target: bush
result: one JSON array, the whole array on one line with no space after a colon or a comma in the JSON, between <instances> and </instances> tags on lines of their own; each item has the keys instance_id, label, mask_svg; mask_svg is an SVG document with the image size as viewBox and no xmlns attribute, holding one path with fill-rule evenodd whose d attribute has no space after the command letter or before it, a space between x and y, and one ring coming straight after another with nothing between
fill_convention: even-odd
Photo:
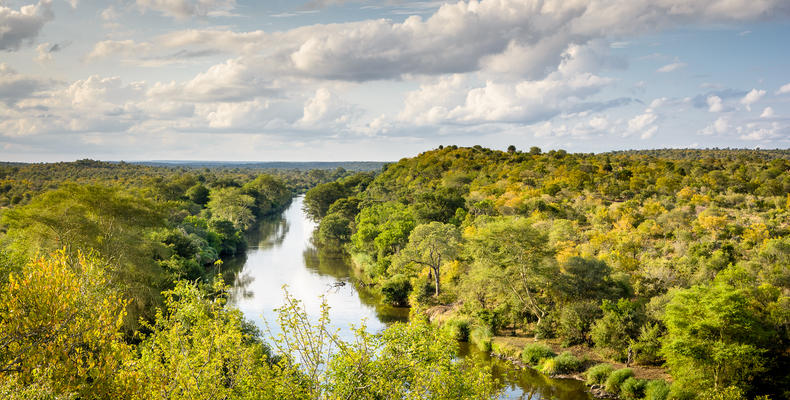
<instances>
[{"instance_id":1,"label":"bush","mask_svg":"<svg viewBox=\"0 0 790 400\"><path fill-rule=\"evenodd\" d=\"M481 351L486 352L491 352L492 348L492 342L493 334L490 328L483 326L476 326L471 329L469 336L471 342L477 346Z\"/></svg>"},{"instance_id":2,"label":"bush","mask_svg":"<svg viewBox=\"0 0 790 400\"><path fill-rule=\"evenodd\" d=\"M638 338L633 347L636 362L640 364L649 364L653 365L661 363L660 351L661 347L661 331L659 325L650 323L643 326L642 327Z\"/></svg>"},{"instance_id":3,"label":"bush","mask_svg":"<svg viewBox=\"0 0 790 400\"><path fill-rule=\"evenodd\" d=\"M454 339L458 341L464 342L468 341L470 332L470 320L463 318L459 318L453 317L444 322L442 329L449 333L450 336Z\"/></svg>"},{"instance_id":4,"label":"bush","mask_svg":"<svg viewBox=\"0 0 790 400\"><path fill-rule=\"evenodd\" d=\"M593 303L575 303L562 309L560 313L557 328L557 334L562 340L562 346L568 346L584 343L588 340L588 336L591 325L599 311L598 307Z\"/></svg>"},{"instance_id":5,"label":"bush","mask_svg":"<svg viewBox=\"0 0 790 400\"><path fill-rule=\"evenodd\" d=\"M621 386L628 378L633 377L633 373L632 369L628 368L624 368L615 371L610 374L606 381L605 386L605 391L615 394L619 394Z\"/></svg>"},{"instance_id":6,"label":"bush","mask_svg":"<svg viewBox=\"0 0 790 400\"><path fill-rule=\"evenodd\" d=\"M535 334L536 338L541 339L547 339L555 337L555 323L553 315L550 314L540 320L535 329Z\"/></svg>"},{"instance_id":7,"label":"bush","mask_svg":"<svg viewBox=\"0 0 790 400\"><path fill-rule=\"evenodd\" d=\"M668 397L670 392L670 388L669 384L665 381L661 379L657 379L655 380L651 380L646 383L645 390L645 400L666 400Z\"/></svg>"},{"instance_id":8,"label":"bush","mask_svg":"<svg viewBox=\"0 0 790 400\"><path fill-rule=\"evenodd\" d=\"M597 364L587 370L586 375L586 384L589 385L595 385L593 384L603 385L614 370L612 366L608 364Z\"/></svg>"},{"instance_id":9,"label":"bush","mask_svg":"<svg viewBox=\"0 0 790 400\"><path fill-rule=\"evenodd\" d=\"M565 352L554 358L545 360L541 368L541 372L547 375L551 375L568 374L576 372L581 369L582 362L569 352Z\"/></svg>"},{"instance_id":10,"label":"bush","mask_svg":"<svg viewBox=\"0 0 790 400\"><path fill-rule=\"evenodd\" d=\"M408 278L404 275L400 274L396 274L387 280L382 284L381 291L385 302L397 306L404 306L408 304L408 297L412 290L412 285Z\"/></svg>"},{"instance_id":11,"label":"bush","mask_svg":"<svg viewBox=\"0 0 790 400\"><path fill-rule=\"evenodd\" d=\"M630 377L621 384L620 390L620 394L622 398L629 400L634 400L641 399L644 395L645 388L646 384L646 380Z\"/></svg>"},{"instance_id":12,"label":"bush","mask_svg":"<svg viewBox=\"0 0 790 400\"><path fill-rule=\"evenodd\" d=\"M521 357L523 362L530 365L534 366L538 364L542 359L552 358L556 355L549 347L543 344L539 343L531 343L524 346Z\"/></svg>"}]
</instances>

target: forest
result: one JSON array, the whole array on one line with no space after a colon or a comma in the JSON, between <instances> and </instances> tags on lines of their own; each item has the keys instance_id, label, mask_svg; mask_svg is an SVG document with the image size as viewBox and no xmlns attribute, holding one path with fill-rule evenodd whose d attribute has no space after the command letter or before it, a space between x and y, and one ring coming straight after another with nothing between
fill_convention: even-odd
<instances>
[{"instance_id":1,"label":"forest","mask_svg":"<svg viewBox=\"0 0 790 400\"><path fill-rule=\"evenodd\" d=\"M376 176L358 174L320 185L306 192L305 210L320 223L316 240L349 253L364 280L376 286L388 303L412 307L412 314L426 313L458 339L471 341L482 349L508 354L551 375L579 373L591 364L567 351L559 355L541 341L558 342L561 348L584 348L602 362L586 371L587 381L623 398L790 398L790 225L790 150L662 150L616 152L600 154L570 154L561 150L544 153L537 146L520 152L513 145L505 152L483 148L447 146L389 164ZM636 378L630 368L613 369L613 363L665 367L671 379L648 380ZM539 340L520 349L497 348L496 336L524 336Z\"/></svg>"},{"instance_id":2,"label":"forest","mask_svg":"<svg viewBox=\"0 0 790 400\"><path fill-rule=\"evenodd\" d=\"M456 358L457 341L470 341L480 348L519 359L549 376L581 375L592 386L624 399L775 399L790 398L790 208L790 150L663 150L581 154L553 151L446 146L386 165L379 171L259 169L229 166L177 166L110 163L88 160L51 164L0 164L0 397L11 399L349 399L496 399L499 393L487 367ZM229 286L221 277L224 261L245 250L245 236L263 218L281 212L298 193L305 193L305 212L319 223L313 238L321 246L353 259L357 278L391 304L412 309L409 323L395 323L376 335L359 326L352 340L344 340L328 327L331 311L326 306L318 319L308 316L301 302L285 291L277 322L283 334L269 337L228 303ZM623 362L634 368L650 365L668 372L668 379L643 379ZM529 338L529 344L515 349L502 346L500 338Z\"/></svg>"}]
</instances>

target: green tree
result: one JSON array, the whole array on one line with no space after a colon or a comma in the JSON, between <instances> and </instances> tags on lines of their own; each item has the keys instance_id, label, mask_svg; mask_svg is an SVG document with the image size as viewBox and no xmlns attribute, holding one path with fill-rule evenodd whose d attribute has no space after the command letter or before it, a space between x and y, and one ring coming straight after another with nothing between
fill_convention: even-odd
<instances>
[{"instance_id":1,"label":"green tree","mask_svg":"<svg viewBox=\"0 0 790 400\"><path fill-rule=\"evenodd\" d=\"M497 219L485 219L468 235L469 250L475 261L491 271L491 283L497 286L502 294L513 298L520 310L532 315L540 322L548 313L550 302L549 296L551 284L558 274L558 270L551 257L547 237L532 227L528 220L521 218L501 218Z\"/></svg>"},{"instance_id":2,"label":"green tree","mask_svg":"<svg viewBox=\"0 0 790 400\"><path fill-rule=\"evenodd\" d=\"M719 282L710 285L698 286L676 291L666 309L663 322L668 327L662 350L674 378L686 386L697 389L722 388L733 385L748 390L750 380L764 370L765 360L765 343L771 340L771 336L757 317L758 313L752 309L746 292L728 284Z\"/></svg>"},{"instance_id":3,"label":"green tree","mask_svg":"<svg viewBox=\"0 0 790 400\"><path fill-rule=\"evenodd\" d=\"M424 267L429 267L434 279L435 297L440 295L440 268L446 262L450 261L456 257L461 248L461 236L458 228L453 225L439 222L432 222L428 224L419 225L410 233L408 244L398 253L393 261L393 265L399 268L409 264L414 264Z\"/></svg>"},{"instance_id":4,"label":"green tree","mask_svg":"<svg viewBox=\"0 0 790 400\"><path fill-rule=\"evenodd\" d=\"M243 193L242 189L229 187L213 190L210 195L210 200L206 206L210 211L213 219L230 221L236 229L246 230L250 228L255 220L253 209L255 202L254 198Z\"/></svg>"}]
</instances>

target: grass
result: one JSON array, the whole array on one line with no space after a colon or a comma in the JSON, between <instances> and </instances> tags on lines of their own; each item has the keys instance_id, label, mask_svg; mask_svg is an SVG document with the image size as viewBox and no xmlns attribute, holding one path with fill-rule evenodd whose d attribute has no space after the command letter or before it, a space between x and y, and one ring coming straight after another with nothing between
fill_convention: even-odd
<instances>
[{"instance_id":1,"label":"grass","mask_svg":"<svg viewBox=\"0 0 790 400\"><path fill-rule=\"evenodd\" d=\"M556 354L547 346L543 344L539 343L531 343L524 346L521 355L522 361L529 365L536 366L544 359L554 358Z\"/></svg>"},{"instance_id":2,"label":"grass","mask_svg":"<svg viewBox=\"0 0 790 400\"><path fill-rule=\"evenodd\" d=\"M607 379L605 385L605 391L615 394L620 394L621 385L629 378L633 377L633 371L629 368L624 368L612 372Z\"/></svg>"},{"instance_id":3,"label":"grass","mask_svg":"<svg viewBox=\"0 0 790 400\"><path fill-rule=\"evenodd\" d=\"M579 359L574 356L569 352L564 352L558 356L550 359L545 359L540 368L541 372L547 375L554 375L569 374L577 372L581 369L582 363Z\"/></svg>"},{"instance_id":4,"label":"grass","mask_svg":"<svg viewBox=\"0 0 790 400\"><path fill-rule=\"evenodd\" d=\"M589 385L595 385L593 384L603 385L614 370L612 366L608 364L597 364L587 370L586 375L586 384Z\"/></svg>"}]
</instances>

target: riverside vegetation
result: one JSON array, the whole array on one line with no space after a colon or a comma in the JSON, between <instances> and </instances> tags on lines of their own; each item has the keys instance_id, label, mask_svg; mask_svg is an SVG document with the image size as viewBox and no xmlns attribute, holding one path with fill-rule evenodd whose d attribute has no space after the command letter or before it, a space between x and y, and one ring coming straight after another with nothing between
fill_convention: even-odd
<instances>
[{"instance_id":1,"label":"riverside vegetation","mask_svg":"<svg viewBox=\"0 0 790 400\"><path fill-rule=\"evenodd\" d=\"M244 231L256 228L258 219L285 209L295 192L351 174L343 169L300 171L263 171L241 168L165 168L82 160L74 163L0 165L0 202L3 206L0 265L0 397L6 399L337 399L341 398L418 399L491 398L497 394L487 370L456 361L455 340L418 318L407 324L395 324L378 336L357 329L353 340L343 340L330 328L327 308L317 322L308 317L302 304L285 293L277 322L282 334L267 341L258 329L227 303L229 289L219 276L224 259L245 251Z\"/></svg>"},{"instance_id":2,"label":"riverside vegetation","mask_svg":"<svg viewBox=\"0 0 790 400\"><path fill-rule=\"evenodd\" d=\"M388 165L378 175L358 174L317 186L306 193L305 210L320 223L316 236L321 243L341 247L350 254L365 281L375 286L390 304L412 306L412 314L429 314L457 339L473 341L483 349L518 358L548 374L564 375L581 372L592 363L567 352L557 355L548 347L507 348L492 340L495 335L516 335L559 341L562 346L586 349L598 359L666 367L673 381L638 379L632 370L593 365L586 375L589 383L623 398L678 399L790 398L790 235L790 150L664 150L617 152L602 154L570 154L560 150L544 153L536 146L522 153L512 146L506 151L448 146Z\"/></svg>"},{"instance_id":3,"label":"riverside vegetation","mask_svg":"<svg viewBox=\"0 0 790 400\"><path fill-rule=\"evenodd\" d=\"M624 398L786 398L790 317L790 217L790 152L733 150L627 152L593 155L511 149L507 152L450 146L385 166L379 174L342 171L258 171L240 168L171 168L83 161L63 164L0 165L3 233L0 270L0 396L11 399L198 398L271 399L397 398L478 399L498 396L487 370L456 359L455 340L472 340L484 349L506 352L492 337L505 334L558 339L566 346L586 347L613 361L627 360L630 347L635 363L666 365L674 382L640 380L628 369L592 365L585 378ZM328 309L316 320L308 317L300 303L285 292L278 320L282 334L268 340L227 303L228 287L213 275L222 269L222 258L244 250L244 231L253 228L260 217L282 210L293 194L312 187L305 196L306 211L320 223L315 235L318 242L349 252L361 274L389 302L413 308L409 324L394 324L379 335L358 328L352 341L343 340L328 328ZM547 374L569 374L589 367L590 361L533 344L514 353ZM439 330L427 322L425 314L444 324Z\"/></svg>"}]
</instances>

